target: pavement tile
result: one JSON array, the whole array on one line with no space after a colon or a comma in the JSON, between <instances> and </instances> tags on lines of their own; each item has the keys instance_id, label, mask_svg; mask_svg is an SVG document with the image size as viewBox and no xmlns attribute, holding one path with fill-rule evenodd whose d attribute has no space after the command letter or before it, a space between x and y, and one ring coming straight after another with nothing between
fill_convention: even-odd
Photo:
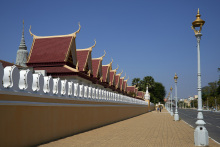
<instances>
[{"instance_id":1,"label":"pavement tile","mask_svg":"<svg viewBox=\"0 0 220 147\"><path fill-rule=\"evenodd\" d=\"M85 132L62 139L45 144L40 146L45 147L59 147L63 146L68 147L194 147L194 129L182 121L175 122L168 112L163 109L161 113L155 111L151 112L135 117L112 124ZM214 140L209 139L209 147L219 147L219 145L213 141Z\"/></svg>"}]
</instances>

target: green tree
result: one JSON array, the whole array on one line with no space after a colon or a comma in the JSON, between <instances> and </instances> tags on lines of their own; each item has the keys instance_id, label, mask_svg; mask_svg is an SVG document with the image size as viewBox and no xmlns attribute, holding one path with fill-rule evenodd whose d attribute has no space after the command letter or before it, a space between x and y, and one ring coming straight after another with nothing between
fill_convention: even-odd
<instances>
[{"instance_id":1,"label":"green tree","mask_svg":"<svg viewBox=\"0 0 220 147\"><path fill-rule=\"evenodd\" d=\"M151 90L151 89L155 87L155 82L153 77L151 76L146 76L142 79L144 80L141 80L140 84L141 82L141 87L142 91L146 91L146 87L148 86L150 92Z\"/></svg>"},{"instance_id":2,"label":"green tree","mask_svg":"<svg viewBox=\"0 0 220 147\"><path fill-rule=\"evenodd\" d=\"M155 81L153 77L151 76L145 76L141 81L140 78L134 78L132 81L132 85L135 85L140 88L137 90L142 91L146 92L144 91L146 91L146 87L148 86L150 94L151 100L151 102L156 103L160 102L163 103L164 103L164 98L166 94L165 88L162 83L156 82Z\"/></svg>"},{"instance_id":3,"label":"green tree","mask_svg":"<svg viewBox=\"0 0 220 147\"><path fill-rule=\"evenodd\" d=\"M140 78L134 78L132 81L132 86L136 85L138 88L140 86L140 82L141 82Z\"/></svg>"},{"instance_id":4,"label":"green tree","mask_svg":"<svg viewBox=\"0 0 220 147\"><path fill-rule=\"evenodd\" d=\"M153 94L159 101L163 103L164 101L163 100L166 94L165 88L162 83L156 82L155 83L154 88L151 90Z\"/></svg>"}]
</instances>

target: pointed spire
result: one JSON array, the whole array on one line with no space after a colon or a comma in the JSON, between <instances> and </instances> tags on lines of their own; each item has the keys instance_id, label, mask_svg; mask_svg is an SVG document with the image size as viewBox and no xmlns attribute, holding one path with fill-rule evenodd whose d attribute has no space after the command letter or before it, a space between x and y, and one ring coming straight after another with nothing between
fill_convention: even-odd
<instances>
[{"instance_id":1,"label":"pointed spire","mask_svg":"<svg viewBox=\"0 0 220 147\"><path fill-rule=\"evenodd\" d=\"M24 34L24 19L23 22L23 28L21 41L19 47L19 49L26 50L27 50L27 47L25 43Z\"/></svg>"}]
</instances>

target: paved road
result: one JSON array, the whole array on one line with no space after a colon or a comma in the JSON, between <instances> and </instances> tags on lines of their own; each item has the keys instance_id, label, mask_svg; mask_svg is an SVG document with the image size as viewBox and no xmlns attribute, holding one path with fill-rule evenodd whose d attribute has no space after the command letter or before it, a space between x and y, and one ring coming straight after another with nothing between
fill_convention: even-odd
<instances>
[{"instance_id":1,"label":"paved road","mask_svg":"<svg viewBox=\"0 0 220 147\"><path fill-rule=\"evenodd\" d=\"M209 137L213 138L215 140L220 143L220 114L219 112L203 111L204 120L206 124L205 126L208 131L209 135ZM196 123L197 117L197 110L189 109L178 109L179 114L180 118L195 128L196 126L195 121Z\"/></svg>"}]
</instances>

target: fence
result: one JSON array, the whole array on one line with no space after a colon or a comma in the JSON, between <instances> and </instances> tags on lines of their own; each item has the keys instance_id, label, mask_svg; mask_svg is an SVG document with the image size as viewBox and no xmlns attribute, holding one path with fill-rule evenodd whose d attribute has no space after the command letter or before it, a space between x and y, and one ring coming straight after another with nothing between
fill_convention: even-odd
<instances>
[{"instance_id":1,"label":"fence","mask_svg":"<svg viewBox=\"0 0 220 147\"><path fill-rule=\"evenodd\" d=\"M62 80L59 78L53 78L50 76L44 76L39 73L33 73L28 69L19 71L16 66L7 66L4 69L0 62L0 89L0 113L1 117L0 126L1 133L0 134L0 146L29 146L41 144L53 140L85 131L105 125L142 114L154 109L154 105L145 101L140 100L120 94L105 88L99 88L94 84L86 85L88 84L81 83L77 80Z\"/></svg>"}]
</instances>

